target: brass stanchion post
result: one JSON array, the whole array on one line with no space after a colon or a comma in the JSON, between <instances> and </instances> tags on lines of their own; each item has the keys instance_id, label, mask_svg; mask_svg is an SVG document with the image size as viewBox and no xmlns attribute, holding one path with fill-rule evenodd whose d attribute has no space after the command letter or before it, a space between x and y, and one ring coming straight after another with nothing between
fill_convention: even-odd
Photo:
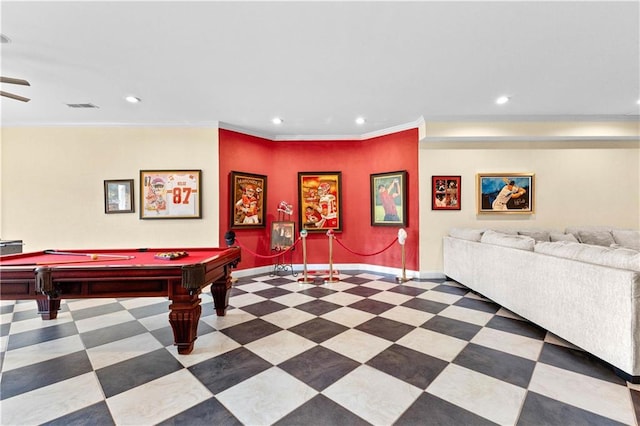
<instances>
[{"instance_id":1,"label":"brass stanchion post","mask_svg":"<svg viewBox=\"0 0 640 426\"><path fill-rule=\"evenodd\" d=\"M302 239L303 261L303 278L296 280L301 283L309 284L314 282L314 280L308 278L307 265L306 242L306 238L308 234L307 230L303 229L300 233Z\"/></svg>"},{"instance_id":2,"label":"brass stanchion post","mask_svg":"<svg viewBox=\"0 0 640 426\"><path fill-rule=\"evenodd\" d=\"M406 262L405 247L405 243L407 236L407 234L405 230L401 228L398 232L398 241L401 246L401 252L402 270L402 274L400 277L396 277L396 281L402 283L409 281L406 276Z\"/></svg>"},{"instance_id":3,"label":"brass stanchion post","mask_svg":"<svg viewBox=\"0 0 640 426\"><path fill-rule=\"evenodd\" d=\"M335 278L333 275L333 264L332 253L333 241L334 233L332 229L327 230L327 235L329 238L329 277L324 279L324 283L328 283L339 282L339 278Z\"/></svg>"}]
</instances>

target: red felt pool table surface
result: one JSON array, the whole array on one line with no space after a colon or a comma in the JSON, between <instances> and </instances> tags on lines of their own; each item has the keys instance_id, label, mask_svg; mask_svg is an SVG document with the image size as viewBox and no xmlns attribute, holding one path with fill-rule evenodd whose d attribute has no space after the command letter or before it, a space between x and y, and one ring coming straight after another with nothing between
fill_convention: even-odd
<instances>
[{"instance_id":1,"label":"red felt pool table surface","mask_svg":"<svg viewBox=\"0 0 640 426\"><path fill-rule=\"evenodd\" d=\"M225 315L231 284L231 270L240 262L240 249L236 247L224 248L177 248L56 250L66 254L53 254L48 251L14 254L0 257L0 299L10 300L35 299L43 319L56 319L61 299L112 297L167 297L171 300L169 318L179 353L185 354L192 351L201 310L199 294L204 286L210 285L217 315ZM159 253L185 252L187 256L170 260L156 258Z\"/></svg>"},{"instance_id":2,"label":"red felt pool table surface","mask_svg":"<svg viewBox=\"0 0 640 426\"><path fill-rule=\"evenodd\" d=\"M0 266L25 266L43 264L47 264L51 266L77 266L82 267L93 266L111 267L118 266L163 266L172 267L202 262L214 257L224 255L228 249L212 248L191 248L187 249L155 248L153 249L125 249L79 250L75 249L53 250L48 250L37 252L15 254L0 257ZM158 259L154 256L163 253L171 253L173 252L186 252L187 256L172 260ZM90 255L95 255L97 259L92 259Z\"/></svg>"}]
</instances>

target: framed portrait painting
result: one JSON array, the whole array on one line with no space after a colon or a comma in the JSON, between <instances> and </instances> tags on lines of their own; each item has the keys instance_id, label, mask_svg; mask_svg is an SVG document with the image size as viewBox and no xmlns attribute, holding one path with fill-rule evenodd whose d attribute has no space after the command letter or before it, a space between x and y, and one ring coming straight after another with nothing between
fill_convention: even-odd
<instances>
[{"instance_id":1,"label":"framed portrait painting","mask_svg":"<svg viewBox=\"0 0 640 426\"><path fill-rule=\"evenodd\" d=\"M432 176L432 195L431 200L432 210L461 210L461 176Z\"/></svg>"},{"instance_id":2,"label":"framed portrait painting","mask_svg":"<svg viewBox=\"0 0 640 426\"><path fill-rule=\"evenodd\" d=\"M477 176L477 203L478 213L521 214L530 214L534 213L534 197L535 185L533 173L479 173Z\"/></svg>"},{"instance_id":3,"label":"framed portrait painting","mask_svg":"<svg viewBox=\"0 0 640 426\"><path fill-rule=\"evenodd\" d=\"M285 250L294 245L295 231L295 222L291 221L273 221L271 224L271 249L273 250L280 251Z\"/></svg>"},{"instance_id":4,"label":"framed portrait painting","mask_svg":"<svg viewBox=\"0 0 640 426\"><path fill-rule=\"evenodd\" d=\"M106 214L119 213L134 213L134 194L134 183L133 179L122 179L120 180L105 180L104 183L105 211Z\"/></svg>"},{"instance_id":5,"label":"framed portrait painting","mask_svg":"<svg viewBox=\"0 0 640 426\"><path fill-rule=\"evenodd\" d=\"M299 217L300 228L309 232L320 232L330 230L330 229L338 232L342 231L341 196L342 183L341 182L341 172L298 172Z\"/></svg>"},{"instance_id":6,"label":"framed portrait painting","mask_svg":"<svg viewBox=\"0 0 640 426\"><path fill-rule=\"evenodd\" d=\"M201 186L201 170L140 170L140 219L194 219L201 218L201 199L202 195Z\"/></svg>"},{"instance_id":7,"label":"framed portrait painting","mask_svg":"<svg viewBox=\"0 0 640 426\"><path fill-rule=\"evenodd\" d=\"M407 193L406 189L407 171L392 172L375 174L370 175L371 213L371 226L406 226L407 222Z\"/></svg>"},{"instance_id":8,"label":"framed portrait painting","mask_svg":"<svg viewBox=\"0 0 640 426\"><path fill-rule=\"evenodd\" d=\"M263 175L233 171L230 174L230 209L231 229L256 228L263 228L266 226L265 221L265 211L267 188L267 177Z\"/></svg>"}]
</instances>

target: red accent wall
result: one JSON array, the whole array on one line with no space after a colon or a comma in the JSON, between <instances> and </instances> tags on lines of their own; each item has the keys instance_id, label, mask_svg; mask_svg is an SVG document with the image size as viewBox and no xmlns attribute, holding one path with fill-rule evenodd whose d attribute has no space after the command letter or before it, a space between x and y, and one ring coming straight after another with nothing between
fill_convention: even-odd
<instances>
[{"instance_id":1,"label":"red accent wall","mask_svg":"<svg viewBox=\"0 0 640 426\"><path fill-rule=\"evenodd\" d=\"M405 246L406 266L408 270L418 270L419 260L418 247L419 214L418 147L418 129L411 129L362 141L273 141L228 130L219 129L219 141L220 246L225 247L224 233L230 229L229 183L231 171L267 175L266 228L234 230L238 243L245 248L238 269L245 269L273 264L273 260L255 256L251 252L261 255L271 255L269 234L271 221L278 220L277 204L284 200L295 206L292 218L296 223L296 239L299 234L298 207L298 172L342 172L342 232L335 235L343 245L333 242L333 264L369 264L395 268L402 268L401 248L398 242L382 253L371 256L362 256L380 251L387 246L396 238L399 227L371 226L370 189L370 174L407 170L407 205L408 223L405 229L408 235ZM307 263L328 265L329 242L325 232L309 234L307 238ZM293 253L293 264L302 264L302 247L299 243Z\"/></svg>"}]
</instances>

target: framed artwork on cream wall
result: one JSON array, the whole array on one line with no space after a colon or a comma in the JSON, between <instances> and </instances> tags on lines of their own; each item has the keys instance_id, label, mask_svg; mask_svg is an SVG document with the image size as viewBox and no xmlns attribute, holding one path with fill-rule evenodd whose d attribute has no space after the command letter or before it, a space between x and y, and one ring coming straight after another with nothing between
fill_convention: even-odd
<instances>
[{"instance_id":1,"label":"framed artwork on cream wall","mask_svg":"<svg viewBox=\"0 0 640 426\"><path fill-rule=\"evenodd\" d=\"M487 213L506 214L534 214L535 176L533 173L477 173L477 210L479 214Z\"/></svg>"}]
</instances>

